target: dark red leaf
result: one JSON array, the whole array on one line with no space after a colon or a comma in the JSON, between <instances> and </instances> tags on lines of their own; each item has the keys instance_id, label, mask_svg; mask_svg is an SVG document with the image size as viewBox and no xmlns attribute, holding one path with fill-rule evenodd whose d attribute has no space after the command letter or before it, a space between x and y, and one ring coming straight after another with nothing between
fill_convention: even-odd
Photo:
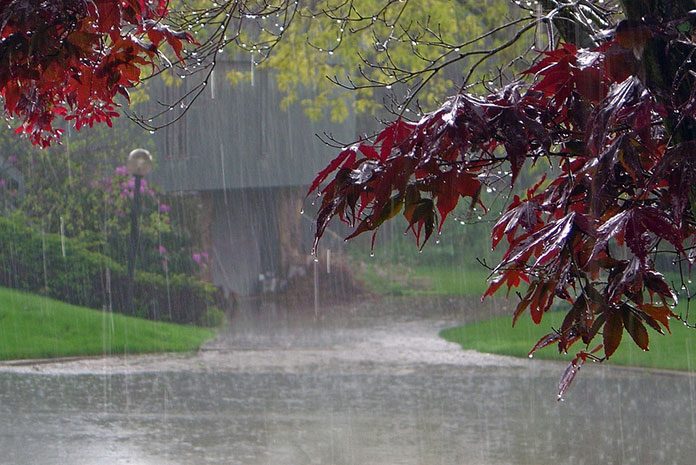
<instances>
[{"instance_id":1,"label":"dark red leaf","mask_svg":"<svg viewBox=\"0 0 696 465\"><path fill-rule=\"evenodd\" d=\"M399 145L407 139L415 129L415 124L398 119L382 130L375 140L375 145L380 145L380 155L379 157L381 161L386 161L391 153L393 148Z\"/></svg>"},{"instance_id":2,"label":"dark red leaf","mask_svg":"<svg viewBox=\"0 0 696 465\"><path fill-rule=\"evenodd\" d=\"M321 171L315 178L310 186L306 195L308 196L317 189L322 182L328 177L328 175L337 170L342 164L347 165L351 165L355 160L357 154L354 146L345 149L336 157L330 162L328 166Z\"/></svg>"},{"instance_id":3,"label":"dark red leaf","mask_svg":"<svg viewBox=\"0 0 696 465\"><path fill-rule=\"evenodd\" d=\"M512 326L514 327L517 321L522 314L527 308L531 302L532 297L535 293L538 283L531 283L528 291L526 295L517 305L513 315Z\"/></svg>"},{"instance_id":4,"label":"dark red leaf","mask_svg":"<svg viewBox=\"0 0 696 465\"><path fill-rule=\"evenodd\" d=\"M634 115L638 104L647 101L650 97L640 79L634 76L630 76L624 81L613 86L606 97L595 110L591 118L590 127L587 133L587 145L592 155L597 156L607 144L609 135L619 123L634 122L630 117Z\"/></svg>"},{"instance_id":5,"label":"dark red leaf","mask_svg":"<svg viewBox=\"0 0 696 465\"><path fill-rule=\"evenodd\" d=\"M496 247L504 235L508 235L508 241L512 243L514 239L514 234L519 226L529 233L535 232L543 226L541 219L541 208L536 202L528 200L521 202L518 196L515 197L507 212L502 215L492 230L492 247Z\"/></svg>"},{"instance_id":6,"label":"dark red leaf","mask_svg":"<svg viewBox=\"0 0 696 465\"><path fill-rule=\"evenodd\" d=\"M620 310L612 309L606 316L606 320L603 331L603 341L606 358L609 358L616 350L620 344L623 331L623 320Z\"/></svg>"},{"instance_id":7,"label":"dark red leaf","mask_svg":"<svg viewBox=\"0 0 696 465\"><path fill-rule=\"evenodd\" d=\"M404 215L407 220L409 225L408 229L411 229L416 237L417 244L422 248L434 231L435 221L435 214L433 200L425 198L420 200L413 204L407 205L404 210ZM420 241L421 232L425 228L425 234L422 245Z\"/></svg>"},{"instance_id":8,"label":"dark red leaf","mask_svg":"<svg viewBox=\"0 0 696 465\"><path fill-rule=\"evenodd\" d=\"M669 319L677 316L664 304L662 305L644 304L639 307L639 308L648 315L660 323L671 333L669 326Z\"/></svg>"},{"instance_id":9,"label":"dark red leaf","mask_svg":"<svg viewBox=\"0 0 696 465\"><path fill-rule=\"evenodd\" d=\"M380 158L379 154L377 152L374 147L371 146L364 143L360 144L359 144L358 148L368 159L379 160Z\"/></svg>"},{"instance_id":10,"label":"dark red leaf","mask_svg":"<svg viewBox=\"0 0 696 465\"><path fill-rule=\"evenodd\" d=\"M553 301L553 282L544 282L537 287L530 303L530 314L532 319L535 324L539 324L542 320L544 312L548 311Z\"/></svg>"},{"instance_id":11,"label":"dark red leaf","mask_svg":"<svg viewBox=\"0 0 696 465\"><path fill-rule=\"evenodd\" d=\"M535 352L540 349L552 344L557 343L562 338L557 332L553 332L546 335L539 339L532 349L529 352L527 356L532 357Z\"/></svg>"},{"instance_id":12,"label":"dark red leaf","mask_svg":"<svg viewBox=\"0 0 696 465\"><path fill-rule=\"evenodd\" d=\"M634 341L641 349L646 351L649 350L649 337L646 328L642 323L630 309L627 305L622 308L622 311L623 324L627 331L631 336Z\"/></svg>"},{"instance_id":13,"label":"dark red leaf","mask_svg":"<svg viewBox=\"0 0 696 465\"><path fill-rule=\"evenodd\" d=\"M516 269L509 269L501 272L500 274L490 281L490 284L483 297L492 296L503 284L507 283L507 293L509 296L509 292L512 287L518 287L523 282L529 283L529 279L527 275L524 271Z\"/></svg>"},{"instance_id":14,"label":"dark red leaf","mask_svg":"<svg viewBox=\"0 0 696 465\"><path fill-rule=\"evenodd\" d=\"M586 359L584 352L581 352L573 359L564 372L559 382L558 387L558 391L557 400L561 401L566 393L570 387L581 367L585 363Z\"/></svg>"},{"instance_id":15,"label":"dark red leaf","mask_svg":"<svg viewBox=\"0 0 696 465\"><path fill-rule=\"evenodd\" d=\"M670 299L676 303L677 301L677 297L670 286L665 280L663 275L653 270L647 269L643 276L643 280L645 287L649 290L651 294L653 293L657 294L664 299Z\"/></svg>"}]
</instances>

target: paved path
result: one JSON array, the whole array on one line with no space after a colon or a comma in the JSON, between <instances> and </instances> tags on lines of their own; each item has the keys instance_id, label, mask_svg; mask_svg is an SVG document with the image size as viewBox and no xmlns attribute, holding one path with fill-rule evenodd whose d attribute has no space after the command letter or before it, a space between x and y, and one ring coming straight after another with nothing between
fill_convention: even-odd
<instances>
[{"instance_id":1,"label":"paved path","mask_svg":"<svg viewBox=\"0 0 696 465\"><path fill-rule=\"evenodd\" d=\"M479 307L472 313L459 301L403 301L365 301L358 305L317 309L248 301L234 317L230 328L196 354L99 358L16 366L0 365L0 449L5 463L41 465L140 464L144 465L255 464L415 465L594 464L691 464L696 453L696 385L694 376L650 373L605 367L586 367L566 403L555 402L555 388L562 366L535 360L522 360L465 351L436 337L439 330L490 310Z\"/></svg>"}]
</instances>

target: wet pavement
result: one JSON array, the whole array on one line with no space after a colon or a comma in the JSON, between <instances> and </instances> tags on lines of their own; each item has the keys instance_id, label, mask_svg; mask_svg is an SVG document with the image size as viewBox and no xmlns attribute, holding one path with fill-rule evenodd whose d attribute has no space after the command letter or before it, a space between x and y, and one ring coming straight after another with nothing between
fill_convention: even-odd
<instances>
[{"instance_id":1,"label":"wet pavement","mask_svg":"<svg viewBox=\"0 0 696 465\"><path fill-rule=\"evenodd\" d=\"M554 363L516 359L465 351L436 337L439 330L498 309L494 305L471 312L471 303L454 300L424 300L390 299L317 309L278 302L243 301L229 328L196 355L157 355L86 359L56 363L0 366L1 463L49 465L60 464L439 464L690 464L696 451L696 378L689 374L655 373L601 366L585 367L565 402L555 402L555 388L563 366Z\"/></svg>"}]
</instances>

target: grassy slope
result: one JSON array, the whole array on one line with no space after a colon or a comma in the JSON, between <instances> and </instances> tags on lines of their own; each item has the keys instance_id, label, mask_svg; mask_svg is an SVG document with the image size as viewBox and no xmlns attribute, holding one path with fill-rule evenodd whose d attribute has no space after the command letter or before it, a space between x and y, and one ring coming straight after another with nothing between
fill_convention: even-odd
<instances>
[{"instance_id":1,"label":"grassy slope","mask_svg":"<svg viewBox=\"0 0 696 465\"><path fill-rule=\"evenodd\" d=\"M378 294L416 296L439 295L464 296L481 296L487 288L487 279L489 272L481 266L468 268L463 266L444 266L440 267L423 265L410 267L379 263L368 263L363 266L361 274L363 281L370 291Z\"/></svg>"},{"instance_id":2,"label":"grassy slope","mask_svg":"<svg viewBox=\"0 0 696 465\"><path fill-rule=\"evenodd\" d=\"M559 311L546 314L540 326L535 325L527 315L523 316L512 329L510 317L501 317L444 330L439 334L446 340L460 344L465 349L471 349L479 351L521 357L526 357L528 352L540 337L549 332L551 327L559 328L564 315ZM696 367L696 331L685 327L674 319L670 327L672 334L661 335L650 329L650 351L644 352L635 345L628 334L624 331L621 346L608 362L614 364L655 368L693 371ZM555 345L535 352L535 358L570 361L577 350L583 348L577 343L568 355L559 355ZM601 342L600 336L597 343Z\"/></svg>"},{"instance_id":3,"label":"grassy slope","mask_svg":"<svg viewBox=\"0 0 696 465\"><path fill-rule=\"evenodd\" d=\"M75 306L47 298L8 289L0 288L0 359L13 359L92 355L196 350L202 343L215 335L213 330L196 327L149 321Z\"/></svg>"}]
</instances>

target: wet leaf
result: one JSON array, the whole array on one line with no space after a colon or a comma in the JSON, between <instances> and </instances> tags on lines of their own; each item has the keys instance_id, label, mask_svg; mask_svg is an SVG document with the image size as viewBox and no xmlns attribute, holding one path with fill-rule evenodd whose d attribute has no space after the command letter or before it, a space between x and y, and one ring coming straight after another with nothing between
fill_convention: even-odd
<instances>
[{"instance_id":1,"label":"wet leaf","mask_svg":"<svg viewBox=\"0 0 696 465\"><path fill-rule=\"evenodd\" d=\"M512 323L513 328L517 321L522 314L528 307L531 302L531 296L534 295L537 283L532 283L528 291L527 295L523 298L521 300L516 307L513 316Z\"/></svg>"},{"instance_id":2,"label":"wet leaf","mask_svg":"<svg viewBox=\"0 0 696 465\"><path fill-rule=\"evenodd\" d=\"M669 332L671 332L669 326L669 319L676 316L667 305L662 305L644 304L640 306L640 309L655 320L662 324Z\"/></svg>"},{"instance_id":3,"label":"wet leaf","mask_svg":"<svg viewBox=\"0 0 696 465\"><path fill-rule=\"evenodd\" d=\"M320 171L311 184L306 195L309 196L312 192L316 191L321 184L327 178L329 174L337 170L341 165L349 167L355 162L356 154L354 146L344 150L326 166L327 167Z\"/></svg>"},{"instance_id":4,"label":"wet leaf","mask_svg":"<svg viewBox=\"0 0 696 465\"><path fill-rule=\"evenodd\" d=\"M630 309L628 306L624 306L622 311L623 325L638 347L645 351L649 350L649 337L646 328Z\"/></svg>"},{"instance_id":5,"label":"wet leaf","mask_svg":"<svg viewBox=\"0 0 696 465\"><path fill-rule=\"evenodd\" d=\"M558 333L553 332L541 337L529 352L527 356L532 356L536 351L549 345L556 343L558 343L561 337Z\"/></svg>"},{"instance_id":6,"label":"wet leaf","mask_svg":"<svg viewBox=\"0 0 696 465\"><path fill-rule=\"evenodd\" d=\"M616 350L620 344L623 331L623 320L620 310L612 309L606 316L606 320L603 331L603 343L606 357L609 358Z\"/></svg>"},{"instance_id":7,"label":"wet leaf","mask_svg":"<svg viewBox=\"0 0 696 465\"><path fill-rule=\"evenodd\" d=\"M406 206L404 210L404 216L407 220L409 225L408 229L412 230L416 237L417 243L421 248L427 241L434 231L435 223L435 217L434 204L432 199L425 198L419 200L415 203ZM425 234L422 245L420 241L421 233L424 228Z\"/></svg>"},{"instance_id":8,"label":"wet leaf","mask_svg":"<svg viewBox=\"0 0 696 465\"><path fill-rule=\"evenodd\" d=\"M557 400L561 401L568 390L586 359L585 355L582 351L570 363L562 375L558 385L558 391Z\"/></svg>"}]
</instances>

